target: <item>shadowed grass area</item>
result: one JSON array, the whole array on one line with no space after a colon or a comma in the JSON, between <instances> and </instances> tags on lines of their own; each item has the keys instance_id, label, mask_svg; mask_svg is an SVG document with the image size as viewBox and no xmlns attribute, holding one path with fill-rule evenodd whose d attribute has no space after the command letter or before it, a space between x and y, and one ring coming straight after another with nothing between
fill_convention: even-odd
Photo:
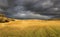
<instances>
[{"instance_id":1,"label":"shadowed grass area","mask_svg":"<svg viewBox=\"0 0 60 37\"><path fill-rule=\"evenodd\" d=\"M60 27L56 26L41 26L43 27L39 26L31 26L23 28L24 29L14 27L6 26L2 28L0 28L0 37L60 37L60 28L59 30Z\"/></svg>"},{"instance_id":2,"label":"shadowed grass area","mask_svg":"<svg viewBox=\"0 0 60 37\"><path fill-rule=\"evenodd\" d=\"M10 18L8 18L3 14L0 13L0 23L6 23L7 22L14 21L14 19Z\"/></svg>"}]
</instances>

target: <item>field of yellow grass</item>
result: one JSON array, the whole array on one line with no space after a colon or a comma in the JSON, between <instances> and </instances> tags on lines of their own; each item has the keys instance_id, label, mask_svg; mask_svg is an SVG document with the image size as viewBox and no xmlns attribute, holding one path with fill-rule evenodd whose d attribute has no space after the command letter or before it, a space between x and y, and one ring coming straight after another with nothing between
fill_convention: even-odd
<instances>
[{"instance_id":1,"label":"field of yellow grass","mask_svg":"<svg viewBox=\"0 0 60 37\"><path fill-rule=\"evenodd\" d=\"M46 20L39 20L33 19L35 20L17 20L6 23L0 23L0 37L60 37L60 20L48 20L50 21Z\"/></svg>"}]
</instances>

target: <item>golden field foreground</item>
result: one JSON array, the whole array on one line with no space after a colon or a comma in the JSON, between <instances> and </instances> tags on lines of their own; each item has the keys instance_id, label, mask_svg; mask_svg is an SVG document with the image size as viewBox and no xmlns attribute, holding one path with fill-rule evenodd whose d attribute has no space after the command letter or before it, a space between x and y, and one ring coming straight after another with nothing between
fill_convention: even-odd
<instances>
[{"instance_id":1,"label":"golden field foreground","mask_svg":"<svg viewBox=\"0 0 60 37\"><path fill-rule=\"evenodd\" d=\"M50 21L46 20L39 20L33 19L35 20L17 20L6 23L0 23L0 37L60 37L60 20L48 20Z\"/></svg>"}]
</instances>

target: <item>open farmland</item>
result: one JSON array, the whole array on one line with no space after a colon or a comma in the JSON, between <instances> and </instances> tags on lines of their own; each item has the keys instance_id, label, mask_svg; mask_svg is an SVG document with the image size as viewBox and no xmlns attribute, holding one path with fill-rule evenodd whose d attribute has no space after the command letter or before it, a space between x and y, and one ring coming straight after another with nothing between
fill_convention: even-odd
<instances>
[{"instance_id":1,"label":"open farmland","mask_svg":"<svg viewBox=\"0 0 60 37\"><path fill-rule=\"evenodd\" d=\"M48 20L50 21L46 20L39 20L33 19L35 20L17 20L6 23L0 23L0 37L60 37L60 20Z\"/></svg>"}]
</instances>

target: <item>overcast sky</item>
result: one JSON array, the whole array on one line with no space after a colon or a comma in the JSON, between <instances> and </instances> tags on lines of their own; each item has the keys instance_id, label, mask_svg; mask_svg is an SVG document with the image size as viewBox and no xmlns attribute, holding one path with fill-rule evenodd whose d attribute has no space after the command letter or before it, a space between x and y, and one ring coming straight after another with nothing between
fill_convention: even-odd
<instances>
[{"instance_id":1,"label":"overcast sky","mask_svg":"<svg viewBox=\"0 0 60 37\"><path fill-rule=\"evenodd\" d=\"M7 9L7 11L9 15L7 15L8 17L19 18L37 18L44 19L48 19L52 18L56 16L56 17L59 16L60 16L60 0L15 0L11 3L14 5L11 5L11 7Z\"/></svg>"}]
</instances>

